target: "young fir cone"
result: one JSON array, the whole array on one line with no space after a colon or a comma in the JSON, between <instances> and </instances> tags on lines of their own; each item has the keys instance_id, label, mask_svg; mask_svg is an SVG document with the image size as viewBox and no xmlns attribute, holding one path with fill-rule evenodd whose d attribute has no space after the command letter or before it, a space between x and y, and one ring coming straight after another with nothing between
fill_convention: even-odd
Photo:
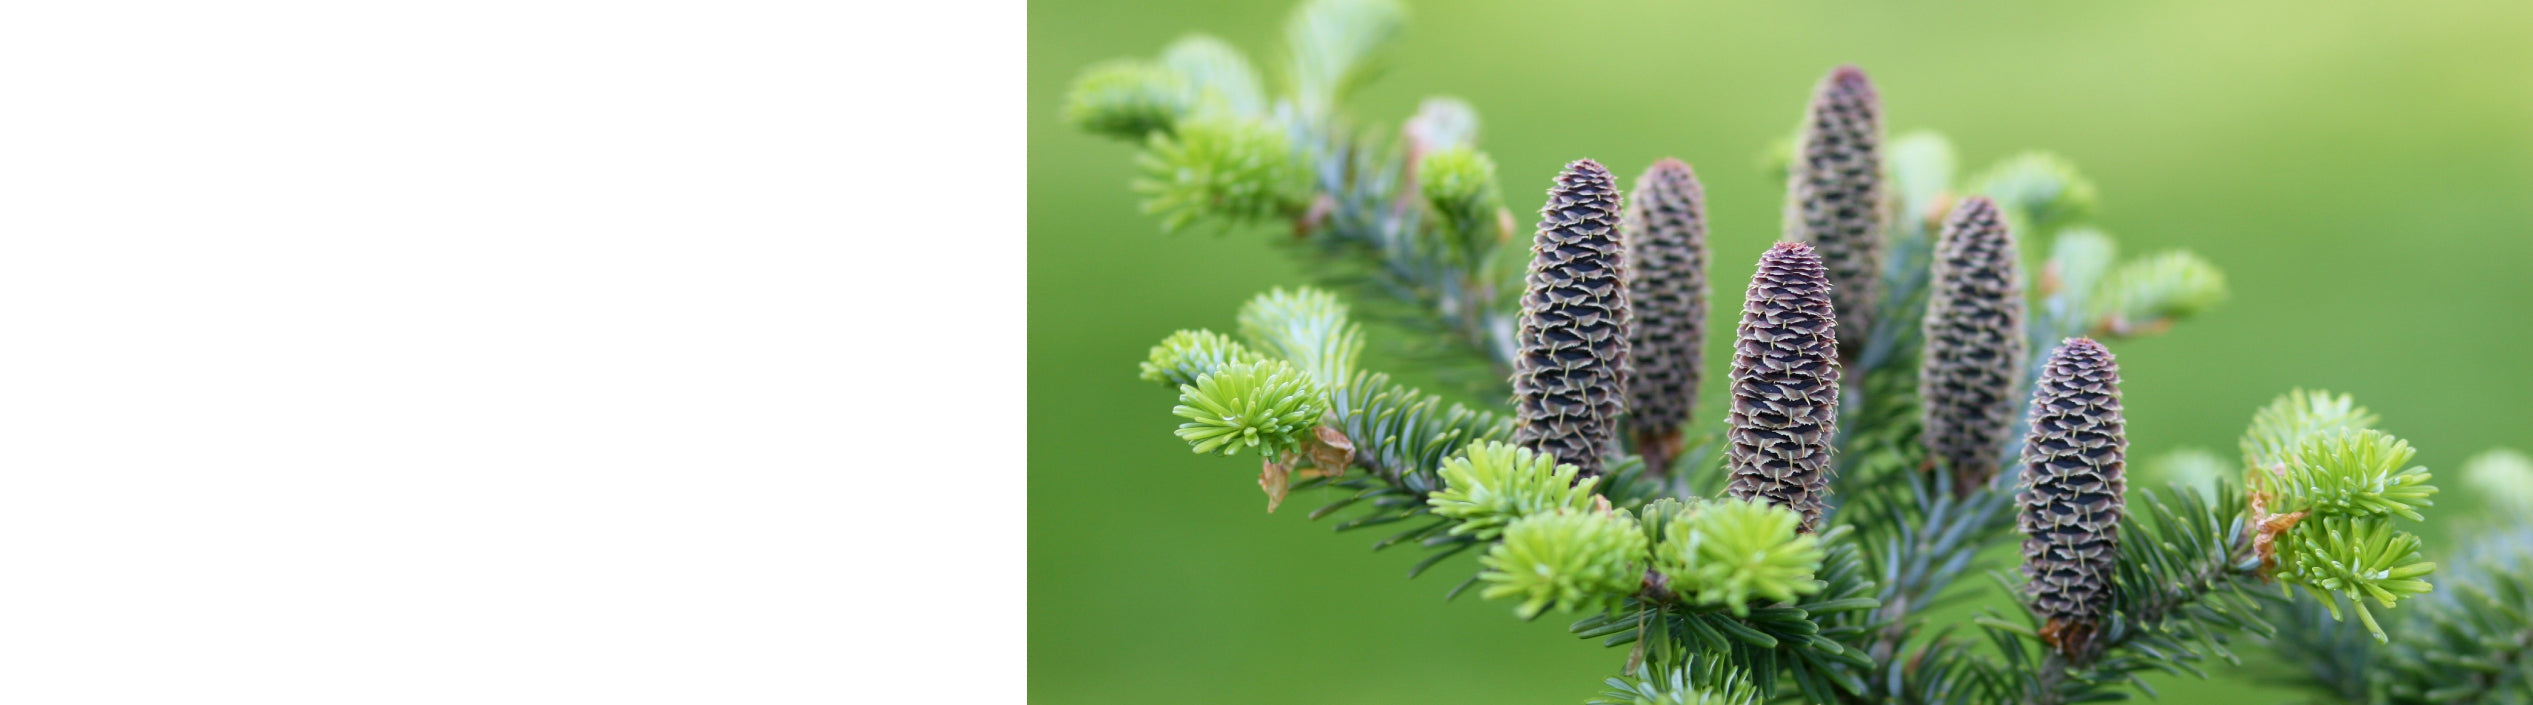
<instances>
[{"instance_id":1,"label":"young fir cone","mask_svg":"<svg viewBox=\"0 0 2533 705\"><path fill-rule=\"evenodd\" d=\"M1630 367L1628 341L1631 313L1624 282L1625 254L1618 229L1620 197L1614 178L1599 164L1588 159L1571 162L1557 178L1542 209L1521 305L1513 383L1517 421L1514 442L1578 467L1584 477L1599 475L1614 437Z\"/></svg>"},{"instance_id":2,"label":"young fir cone","mask_svg":"<svg viewBox=\"0 0 2533 705\"><path fill-rule=\"evenodd\" d=\"M1797 153L1790 167L1785 239L1815 245L1829 274L1843 362L1854 363L1867 343L1877 297L1887 216L1881 162L1881 108L1876 91L1859 68L1847 64L1832 71L1819 85L1804 121Z\"/></svg>"},{"instance_id":3,"label":"young fir cone","mask_svg":"<svg viewBox=\"0 0 2533 705\"><path fill-rule=\"evenodd\" d=\"M1628 204L1625 230L1629 254L1629 298L1637 316L1630 344L1634 370L1629 386L1627 409L1637 450L1644 455L1649 472L1664 473L1681 449L1681 426L1691 418L1701 380L1701 356L1708 295L1703 190L1690 166L1668 157L1654 164L1641 178Z\"/></svg>"},{"instance_id":4,"label":"young fir cone","mask_svg":"<svg viewBox=\"0 0 2533 705\"><path fill-rule=\"evenodd\" d=\"M1839 400L1836 319L1831 301L1832 286L1821 259L1808 244L1781 242L1763 255L1749 288L1737 332L1727 436L1728 493L1739 499L1761 498L1793 509L1802 515L1804 532L1817 528L1831 473L1831 446Z\"/></svg>"},{"instance_id":5,"label":"young fir cone","mask_svg":"<svg viewBox=\"0 0 2533 705\"><path fill-rule=\"evenodd\" d=\"M2019 496L2019 527L2025 534L2023 572L2028 579L2034 613L2045 621L2042 637L2080 663L2095 654L2093 639L2110 602L2119 524L2124 511L2124 465L2125 441L2116 363L2107 349L2089 338L2072 338L2053 351L2034 390L2029 432L2024 451L2024 489Z\"/></svg>"},{"instance_id":6,"label":"young fir cone","mask_svg":"<svg viewBox=\"0 0 2533 705\"><path fill-rule=\"evenodd\" d=\"M1923 322L1924 344L1919 380L1923 419L1922 441L1932 457L1954 475L1956 492L1964 495L1986 484L1998 472L2017 399L2013 389L2025 366L2024 304L2015 242L1993 201L1983 196L1964 199L1945 220L1932 264L1933 288Z\"/></svg>"}]
</instances>

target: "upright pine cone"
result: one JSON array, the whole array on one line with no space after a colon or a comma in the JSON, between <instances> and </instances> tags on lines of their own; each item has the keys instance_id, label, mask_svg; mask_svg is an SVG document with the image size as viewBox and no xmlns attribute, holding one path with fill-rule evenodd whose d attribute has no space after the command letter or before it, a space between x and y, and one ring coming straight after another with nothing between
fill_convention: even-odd
<instances>
[{"instance_id":1,"label":"upright pine cone","mask_svg":"<svg viewBox=\"0 0 2533 705\"><path fill-rule=\"evenodd\" d=\"M1790 166L1785 240L1811 243L1817 247L1829 273L1841 344L1841 359L1852 364L1867 344L1877 298L1887 214L1881 164L1881 108L1876 91L1859 68L1847 64L1832 71L1818 87L1802 127L1798 153Z\"/></svg>"},{"instance_id":2,"label":"upright pine cone","mask_svg":"<svg viewBox=\"0 0 2533 705\"><path fill-rule=\"evenodd\" d=\"M1831 447L1839 401L1836 319L1831 302L1832 287L1821 259L1808 244L1781 242L1763 255L1748 290L1738 329L1733 367L1727 453L1728 493L1739 499L1761 498L1797 510L1803 517L1804 531L1816 529L1832 472Z\"/></svg>"},{"instance_id":3,"label":"upright pine cone","mask_svg":"<svg viewBox=\"0 0 2533 705\"><path fill-rule=\"evenodd\" d=\"M1641 178L1628 204L1625 232L1630 254L1629 294L1638 316L1630 342L1635 371L1630 382L1627 407L1638 451L1645 456L1649 470L1660 474L1680 452L1682 426L1693 412L1702 375L1701 362L1707 299L1704 193L1690 166L1669 157L1654 164Z\"/></svg>"},{"instance_id":4,"label":"upright pine cone","mask_svg":"<svg viewBox=\"0 0 2533 705\"><path fill-rule=\"evenodd\" d=\"M2111 600L2119 524L2124 511L2124 429L2116 364L2110 352L2090 338L2072 338L2053 351L2034 390L2030 426L2023 457L2026 466L2018 525L2025 534L2023 573L2028 577L2034 613L2045 620L2042 636L2079 663L2095 654L2093 639Z\"/></svg>"},{"instance_id":5,"label":"upright pine cone","mask_svg":"<svg viewBox=\"0 0 2533 705\"><path fill-rule=\"evenodd\" d=\"M1557 178L1542 209L1523 295L1513 382L1517 422L1514 442L1580 468L1583 476L1599 475L1616 431L1630 368L1628 340L1631 314L1624 281L1626 257L1618 230L1620 194L1614 179L1603 166L1589 159L1571 162Z\"/></svg>"},{"instance_id":6,"label":"upright pine cone","mask_svg":"<svg viewBox=\"0 0 2533 705\"><path fill-rule=\"evenodd\" d=\"M2003 446L2017 400L2013 390L2025 366L2024 304L2015 242L1993 201L1984 196L1967 198L1954 208L1944 224L1932 265L1933 288L1923 322L1924 346L1918 386L1923 405L1923 442L1930 454L1954 475L1957 492L1964 494L1987 483L2001 468Z\"/></svg>"}]
</instances>

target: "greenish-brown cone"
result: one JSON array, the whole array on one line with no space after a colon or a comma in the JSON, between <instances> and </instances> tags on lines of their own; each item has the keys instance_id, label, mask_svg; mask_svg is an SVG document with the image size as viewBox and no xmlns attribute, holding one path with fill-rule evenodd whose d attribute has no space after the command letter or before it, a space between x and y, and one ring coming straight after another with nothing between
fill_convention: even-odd
<instances>
[{"instance_id":1,"label":"greenish-brown cone","mask_svg":"<svg viewBox=\"0 0 2533 705\"><path fill-rule=\"evenodd\" d=\"M1856 362L1869 339L1874 309L1878 298L1884 235L1888 220L1881 159L1881 108L1876 91L1859 67L1844 64L1831 72L1819 85L1806 114L1795 158L1790 165L1785 240L1814 244L1828 272L1839 326L1842 361Z\"/></svg>"},{"instance_id":2,"label":"greenish-brown cone","mask_svg":"<svg viewBox=\"0 0 2533 705\"><path fill-rule=\"evenodd\" d=\"M1691 167L1668 157L1654 164L1640 179L1628 205L1625 231L1629 250L1630 302L1636 315L1631 347L1634 372L1630 381L1627 408L1637 449L1645 458L1649 472L1665 473L1681 449L1681 426L1691 418L1700 384L1704 324L1708 309L1707 259L1704 194Z\"/></svg>"},{"instance_id":3,"label":"greenish-brown cone","mask_svg":"<svg viewBox=\"0 0 2533 705\"><path fill-rule=\"evenodd\" d=\"M1626 256L1618 228L1621 198L1613 176L1599 164L1588 159L1571 162L1557 178L1542 209L1521 307L1513 381L1516 418L1514 442L1580 468L1583 476L1599 475L1615 435L1630 369L1629 346L1630 309L1625 284Z\"/></svg>"},{"instance_id":4,"label":"greenish-brown cone","mask_svg":"<svg viewBox=\"0 0 2533 705\"><path fill-rule=\"evenodd\" d=\"M2025 367L2024 302L2015 241L1994 202L1983 195L1962 200L1945 219L1932 263L1933 286L1923 322L1924 344L1918 383L1923 415L1922 441L1932 457L1954 476L1956 493L1965 494L1984 485L1999 472L2017 400L2014 388Z\"/></svg>"},{"instance_id":5,"label":"greenish-brown cone","mask_svg":"<svg viewBox=\"0 0 2533 705\"><path fill-rule=\"evenodd\" d=\"M1831 301L1832 287L1820 257L1806 243L1780 242L1763 255L1748 290L1738 328L1731 378L1731 402L1726 453L1729 494L1740 499L1764 499L1801 513L1805 532L1817 528L1832 474L1831 455L1839 398L1836 319Z\"/></svg>"},{"instance_id":6,"label":"greenish-brown cone","mask_svg":"<svg viewBox=\"0 0 2533 705\"><path fill-rule=\"evenodd\" d=\"M2019 495L2018 527L2026 534L2022 571L2028 579L2032 610L2044 622L2042 637L2080 664L2098 653L2094 640L2110 604L2124 498L2125 437L2116 361L2108 350L2090 338L2072 338L2051 353L2034 390L2029 432L2024 449L2023 491Z\"/></svg>"}]
</instances>

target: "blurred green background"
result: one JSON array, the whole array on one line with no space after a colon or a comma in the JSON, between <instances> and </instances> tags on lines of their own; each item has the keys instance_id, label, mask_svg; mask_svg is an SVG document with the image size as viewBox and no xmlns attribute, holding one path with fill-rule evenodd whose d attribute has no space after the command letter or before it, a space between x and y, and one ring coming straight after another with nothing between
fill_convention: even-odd
<instances>
[{"instance_id":1,"label":"blurred green background","mask_svg":"<svg viewBox=\"0 0 2533 705\"><path fill-rule=\"evenodd\" d=\"M1710 193L1717 329L1727 330L1755 258L1778 233L1783 184L1762 174L1759 155L1793 126L1816 79L1841 61L1863 65L1882 91L1892 132L1938 128L1957 145L1967 174L2025 148L2066 155L2101 188L2101 226L2121 241L2123 256L2186 245L2225 268L2234 298L2164 337L2119 344L2135 459L2195 445L2228 457L2251 410L2296 385L2352 392L2442 476L2441 517L2477 510L2448 470L2491 445L2533 446L2533 40L2533 2L1974 3L1410 2L1412 21L1386 72L1349 104L1358 119L1393 127L1427 94L1459 95L1482 111L1481 146L1499 162L1508 205L1527 218L1557 167L1580 156L1600 159L1629 181L1656 158L1675 155L1696 165ZM1324 498L1299 494L1280 514L1263 514L1254 458L1198 457L1171 435L1173 394L1134 376L1149 345L1179 327L1228 329L1238 304L1268 287L1309 281L1264 230L1167 236L1135 209L1130 146L1071 131L1060 119L1064 89L1080 69L1103 58L1152 54L1181 33L1207 31L1241 46L1264 71L1273 69L1289 0L1032 2L1029 35L1029 690L1033 703L1572 703L1590 697L1624 654L1565 636L1560 618L1520 624L1504 603L1438 599L1469 568L1465 559L1412 582L1401 579L1413 556L1366 551L1374 536L1333 534L1302 516ZM2221 666L2218 682L2159 680L2172 703L2250 692L2257 703L2290 695ZM1374 355L1366 363L1418 384L1430 378ZM1709 379L1720 379L1725 340L1711 340ZM2466 537L2431 529L2431 546Z\"/></svg>"}]
</instances>

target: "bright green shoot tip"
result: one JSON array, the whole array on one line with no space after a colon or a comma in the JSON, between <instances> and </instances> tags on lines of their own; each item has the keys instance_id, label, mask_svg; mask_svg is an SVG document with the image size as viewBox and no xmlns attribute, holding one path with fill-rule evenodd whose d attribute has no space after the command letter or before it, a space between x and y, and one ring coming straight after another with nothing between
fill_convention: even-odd
<instances>
[{"instance_id":1,"label":"bright green shoot tip","mask_svg":"<svg viewBox=\"0 0 2533 705\"><path fill-rule=\"evenodd\" d=\"M2396 515L2415 521L2424 520L2417 510L2434 504L2429 498L2438 488L2427 483L2433 476L2422 467L2406 465L2416 452L2407 442L2380 431L2365 429L2314 434L2306 438L2286 464L2286 472L2276 481L2276 512L2309 511L2320 514L2349 515Z\"/></svg>"},{"instance_id":2,"label":"bright green shoot tip","mask_svg":"<svg viewBox=\"0 0 2533 705\"><path fill-rule=\"evenodd\" d=\"M2273 470L2284 464L2310 435L2367 429L2379 420L2375 415L2355 403L2352 395L2334 395L2326 391L2307 392L2297 388L2256 412L2241 442L2245 465L2254 478L2262 476L2261 470Z\"/></svg>"},{"instance_id":3,"label":"bright green shoot tip","mask_svg":"<svg viewBox=\"0 0 2533 705\"><path fill-rule=\"evenodd\" d=\"M1533 619L1553 605L1565 611L1604 609L1616 604L1642 587L1647 538L1635 519L1625 512L1563 511L1525 517L1511 523L1502 531L1502 541L1479 559L1484 570L1479 578L1488 585L1480 594L1487 599L1513 597L1523 600L1515 611L1523 620Z\"/></svg>"},{"instance_id":4,"label":"bright green shoot tip","mask_svg":"<svg viewBox=\"0 0 2533 705\"><path fill-rule=\"evenodd\" d=\"M1599 476L1576 481L1577 466L1557 463L1553 457L1507 443L1490 441L1471 445L1461 455L1445 460L1438 473L1447 486L1431 495L1428 502L1436 515L1458 520L1449 533L1471 535L1486 541L1498 537L1506 525L1528 516L1559 511L1580 512L1592 508Z\"/></svg>"},{"instance_id":5,"label":"bright green shoot tip","mask_svg":"<svg viewBox=\"0 0 2533 705\"><path fill-rule=\"evenodd\" d=\"M1281 359L1232 365L1201 378L1195 385L1181 385L1181 404L1173 409L1174 414L1192 420L1182 425L1174 434L1190 443L1196 453L1220 452L1232 456L1242 448L1256 448L1265 455L1294 451L1327 408L1323 392L1303 373Z\"/></svg>"},{"instance_id":6,"label":"bright green shoot tip","mask_svg":"<svg viewBox=\"0 0 2533 705\"><path fill-rule=\"evenodd\" d=\"M1726 499L1705 503L1672 519L1655 554L1655 568L1669 580L1672 591L1691 596L1700 604L1726 606L1737 615L1746 615L1754 598L1788 603L1798 597L1818 592L1823 585L1813 577L1826 557L1817 536L1798 532L1802 516L1790 510L1763 502Z\"/></svg>"},{"instance_id":7,"label":"bright green shoot tip","mask_svg":"<svg viewBox=\"0 0 2533 705\"><path fill-rule=\"evenodd\" d=\"M2401 598L2427 593L2433 586L2422 578L2433 572L2436 565L2420 557L2421 541L2414 535L2393 528L2389 517L2331 517L2307 521L2285 537L2278 551L2279 577L2291 595L2293 586L2301 585L2318 593L2335 592L2348 596L2361 621L2380 644L2388 639L2363 601L2370 598L2389 609ZM2336 601L2317 593L2334 618L2341 618Z\"/></svg>"}]
</instances>

